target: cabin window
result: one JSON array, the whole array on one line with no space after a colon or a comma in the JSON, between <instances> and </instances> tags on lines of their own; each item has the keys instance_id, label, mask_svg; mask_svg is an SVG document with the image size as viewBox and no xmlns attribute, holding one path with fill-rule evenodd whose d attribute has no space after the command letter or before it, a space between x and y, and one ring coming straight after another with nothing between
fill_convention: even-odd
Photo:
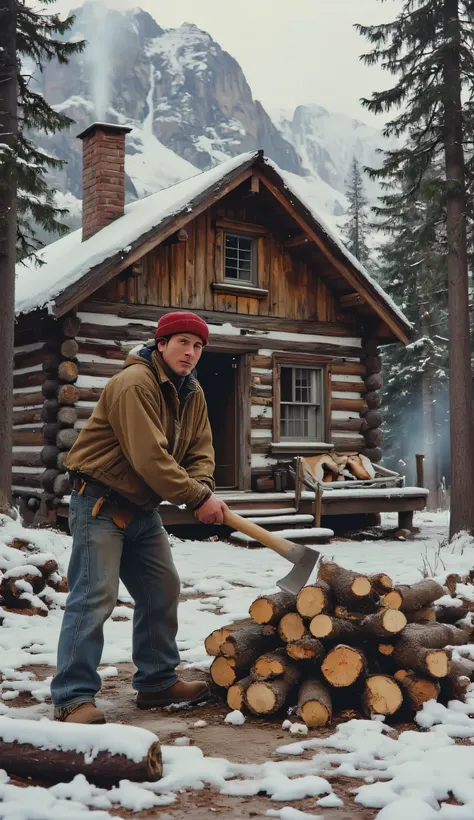
<instances>
[{"instance_id":1,"label":"cabin window","mask_svg":"<svg viewBox=\"0 0 474 820\"><path fill-rule=\"evenodd\" d=\"M256 279L256 262L255 239L242 235L229 233L225 233L225 255L224 276L225 280L237 283L246 283L257 284Z\"/></svg>"},{"instance_id":2,"label":"cabin window","mask_svg":"<svg viewBox=\"0 0 474 820\"><path fill-rule=\"evenodd\" d=\"M324 436L323 388L324 378L323 368L318 368L290 366L282 366L280 370L280 441L308 439L315 441L322 440Z\"/></svg>"}]
</instances>

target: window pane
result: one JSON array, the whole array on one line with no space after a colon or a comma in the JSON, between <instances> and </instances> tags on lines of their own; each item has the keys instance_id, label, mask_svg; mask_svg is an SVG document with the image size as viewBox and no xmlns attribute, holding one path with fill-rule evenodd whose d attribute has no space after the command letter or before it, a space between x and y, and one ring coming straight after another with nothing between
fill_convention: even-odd
<instances>
[{"instance_id":1,"label":"window pane","mask_svg":"<svg viewBox=\"0 0 474 820\"><path fill-rule=\"evenodd\" d=\"M324 405L322 392L323 378L323 372L321 368L306 368L286 366L281 366L280 371L280 435L282 439L307 439L315 441L322 439L323 433L323 421Z\"/></svg>"},{"instance_id":2,"label":"window pane","mask_svg":"<svg viewBox=\"0 0 474 820\"><path fill-rule=\"evenodd\" d=\"M245 237L225 234L225 278L235 279L250 282L252 281L253 263L253 240Z\"/></svg>"},{"instance_id":3,"label":"window pane","mask_svg":"<svg viewBox=\"0 0 474 820\"><path fill-rule=\"evenodd\" d=\"M292 368L288 367L281 367L280 376L280 385L281 401L286 402L293 402L292 387Z\"/></svg>"}]
</instances>

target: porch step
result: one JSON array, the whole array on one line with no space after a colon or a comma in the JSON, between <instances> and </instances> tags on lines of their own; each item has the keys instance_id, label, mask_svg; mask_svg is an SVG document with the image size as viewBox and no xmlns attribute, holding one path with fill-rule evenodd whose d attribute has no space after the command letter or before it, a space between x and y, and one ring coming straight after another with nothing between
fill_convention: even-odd
<instances>
[{"instance_id":1,"label":"porch step","mask_svg":"<svg viewBox=\"0 0 474 820\"><path fill-rule=\"evenodd\" d=\"M314 520L314 516L309 514L292 514L287 515L279 515L260 517L259 515L247 519L253 523L265 526L270 525L277 525L308 524L312 524Z\"/></svg>"},{"instance_id":2,"label":"porch step","mask_svg":"<svg viewBox=\"0 0 474 820\"><path fill-rule=\"evenodd\" d=\"M326 542L334 536L334 532L326 528L302 528L296 529L291 528L274 531L273 534L279 537L290 540L313 541ZM248 544L260 543L251 537L239 532L233 532L230 537L235 541Z\"/></svg>"},{"instance_id":3,"label":"porch step","mask_svg":"<svg viewBox=\"0 0 474 820\"><path fill-rule=\"evenodd\" d=\"M235 509L235 512L241 516L247 518L255 518L271 516L271 517L282 516L294 516L297 512L296 508L293 507L276 509L259 509L258 507L251 509ZM230 509L234 509L232 505L229 505Z\"/></svg>"}]
</instances>

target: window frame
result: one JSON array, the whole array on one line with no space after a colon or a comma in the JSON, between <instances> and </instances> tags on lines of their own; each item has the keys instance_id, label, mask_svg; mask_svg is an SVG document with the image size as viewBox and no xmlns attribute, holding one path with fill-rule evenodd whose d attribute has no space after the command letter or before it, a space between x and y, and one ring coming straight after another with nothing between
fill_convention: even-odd
<instances>
[{"instance_id":1,"label":"window frame","mask_svg":"<svg viewBox=\"0 0 474 820\"><path fill-rule=\"evenodd\" d=\"M295 441L302 448L306 445L331 441L331 366L332 358L310 354L274 353L273 358L273 443L283 443ZM305 438L297 439L281 438L281 368L286 367L316 369L322 371L321 381L323 393L320 404L322 416L322 439Z\"/></svg>"},{"instance_id":2,"label":"window frame","mask_svg":"<svg viewBox=\"0 0 474 820\"><path fill-rule=\"evenodd\" d=\"M257 236L248 234L243 231L233 230L223 230L223 260L222 281L228 285L234 285L242 287L258 287L258 255ZM251 252L251 265L250 278L246 279L226 277L226 241L228 236L238 239L244 239L250 242Z\"/></svg>"}]
</instances>

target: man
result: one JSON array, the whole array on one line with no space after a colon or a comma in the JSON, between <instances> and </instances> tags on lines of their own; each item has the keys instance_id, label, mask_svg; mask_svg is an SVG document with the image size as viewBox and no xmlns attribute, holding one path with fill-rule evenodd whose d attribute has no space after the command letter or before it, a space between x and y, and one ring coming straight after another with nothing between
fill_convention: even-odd
<instances>
[{"instance_id":1,"label":"man","mask_svg":"<svg viewBox=\"0 0 474 820\"><path fill-rule=\"evenodd\" d=\"M120 577L135 601L133 628L133 660L137 670L133 680L138 707L146 709L178 703L197 703L207 695L207 684L201 681L183 682L176 677L179 655L176 643L178 599L180 584L167 536L156 508L162 498L175 504L186 504L202 523L222 524L226 505L213 494L214 452L204 393L192 373L208 340L209 330L205 322L194 313L177 312L164 315L159 321L154 342L129 355L122 371L108 382L89 421L70 452L66 464L72 478L73 490L70 503L70 526L73 537L72 553L68 571L69 592L58 645L57 671L51 686L56 720L77 723L105 723L105 716L94 704L102 682L97 671L104 644L103 627L116 605Z\"/></svg>"}]
</instances>

